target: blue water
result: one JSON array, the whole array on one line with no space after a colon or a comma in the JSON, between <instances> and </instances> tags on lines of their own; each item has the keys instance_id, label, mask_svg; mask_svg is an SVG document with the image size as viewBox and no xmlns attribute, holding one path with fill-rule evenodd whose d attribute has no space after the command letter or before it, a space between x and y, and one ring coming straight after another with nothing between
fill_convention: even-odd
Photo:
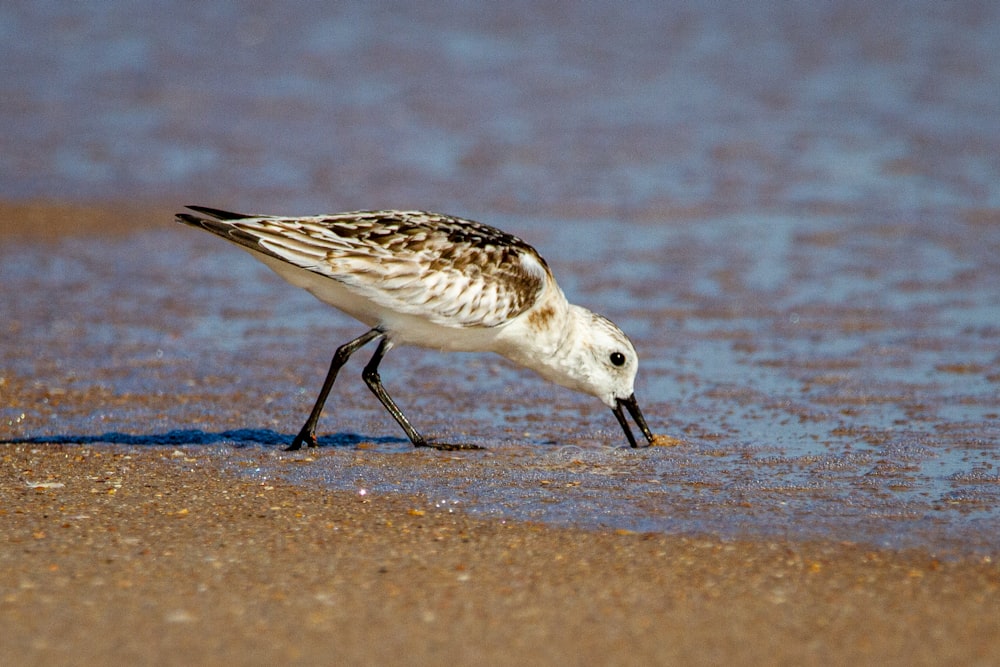
<instances>
[{"instance_id":1,"label":"blue water","mask_svg":"<svg viewBox=\"0 0 1000 667\"><path fill-rule=\"evenodd\" d=\"M215 239L170 224L132 236L0 244L1 376L27 379L39 390L88 388L111 396L107 408L83 413L14 397L0 383L0 438L204 446L224 461L249 457L239 469L323 487L412 492L469 511L558 522L649 530L854 537L878 543L992 551L999 547L1000 324L1000 7L983 2L777 3L707 6L702 2L572 3L305 3L249 8L243 3L33 3L0 7L0 198L203 204L262 212L312 212L385 207L428 208L474 217L520 234L542 250L570 298L612 317L633 337L644 363L636 392L654 429L684 439L683 447L627 452L610 413L590 400L553 389L491 357L395 350L382 375L424 429L485 444L491 450L457 459L412 452L354 376L339 391L337 413L323 422L329 447L310 465L290 465L275 445L298 429L334 347L359 329ZM129 395L164 399L156 413Z\"/></svg>"},{"instance_id":2,"label":"blue water","mask_svg":"<svg viewBox=\"0 0 1000 667\"><path fill-rule=\"evenodd\" d=\"M926 209L998 207L998 115L1000 12L991 2L767 3L705 7L701 2L634 2L623 8L602 2L520 3L299 3L294 7L211 1L201 4L6 2L0 13L3 150L0 154L0 194L9 197L201 199L258 210L343 210L385 205L457 209L461 213L611 210L616 218L656 219L679 209L767 210L796 217L806 208L881 210L882 214L915 215Z\"/></svg>"}]
</instances>

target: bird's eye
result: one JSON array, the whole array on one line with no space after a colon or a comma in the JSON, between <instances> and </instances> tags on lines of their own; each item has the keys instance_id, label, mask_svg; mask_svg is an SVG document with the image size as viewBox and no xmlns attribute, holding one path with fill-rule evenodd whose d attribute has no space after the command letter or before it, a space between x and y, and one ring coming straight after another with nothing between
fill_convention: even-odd
<instances>
[{"instance_id":1,"label":"bird's eye","mask_svg":"<svg viewBox=\"0 0 1000 667\"><path fill-rule=\"evenodd\" d=\"M612 364L619 367L625 364L625 355L620 352L615 351L611 353L609 358Z\"/></svg>"}]
</instances>

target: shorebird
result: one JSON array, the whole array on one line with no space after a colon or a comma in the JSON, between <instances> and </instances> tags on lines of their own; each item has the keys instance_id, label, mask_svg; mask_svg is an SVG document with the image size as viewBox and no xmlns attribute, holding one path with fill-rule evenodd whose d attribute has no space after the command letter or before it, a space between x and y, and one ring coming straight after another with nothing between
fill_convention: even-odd
<instances>
[{"instance_id":1,"label":"shorebird","mask_svg":"<svg viewBox=\"0 0 1000 667\"><path fill-rule=\"evenodd\" d=\"M623 411L628 410L649 445L655 441L633 394L639 358L629 338L610 320L568 302L541 255L523 240L485 224L446 215L419 211L362 211L303 217L248 215L198 206L187 206L196 213L177 213L177 221L205 229L242 247L290 283L303 289L368 326L370 330L337 348L314 407L288 449L317 446L316 431L318 420L340 369L355 351L374 340L380 341L361 377L405 432L414 446L444 449L477 449L474 445L438 443L425 439L412 425L381 384L378 367L386 353L395 345L412 345L448 351L493 351L557 384L595 396L612 410L632 447L639 446Z\"/></svg>"}]
</instances>

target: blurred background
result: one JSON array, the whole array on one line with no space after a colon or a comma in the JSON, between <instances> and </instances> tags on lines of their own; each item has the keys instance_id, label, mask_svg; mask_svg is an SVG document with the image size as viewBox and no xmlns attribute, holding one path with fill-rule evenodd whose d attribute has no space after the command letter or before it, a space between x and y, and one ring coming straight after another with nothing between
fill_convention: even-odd
<instances>
[{"instance_id":1,"label":"blurred background","mask_svg":"<svg viewBox=\"0 0 1000 667\"><path fill-rule=\"evenodd\" d=\"M389 207L441 209L474 217L506 212L553 217L610 216L625 220L752 210L873 210L899 216L959 207L963 210L1000 207L1000 20L995 2L892 1L708 3L691 1L585 2L240 2L5 2L0 10L0 197L74 200L121 199L204 203L263 212L310 212Z\"/></svg>"}]
</instances>

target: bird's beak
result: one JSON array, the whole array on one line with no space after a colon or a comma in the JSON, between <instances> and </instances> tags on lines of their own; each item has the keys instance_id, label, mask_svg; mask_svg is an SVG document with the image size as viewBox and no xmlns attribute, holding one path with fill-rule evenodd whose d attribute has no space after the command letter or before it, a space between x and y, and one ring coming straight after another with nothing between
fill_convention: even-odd
<instances>
[{"instance_id":1,"label":"bird's beak","mask_svg":"<svg viewBox=\"0 0 1000 667\"><path fill-rule=\"evenodd\" d=\"M623 413L623 407L627 408L632 417L645 437L648 444L652 444L653 440L653 435L648 427L636 401L635 395L633 394L626 399L616 399L616 407L612 408L613 412L624 431L631 447L635 448L639 446Z\"/></svg>"}]
</instances>

